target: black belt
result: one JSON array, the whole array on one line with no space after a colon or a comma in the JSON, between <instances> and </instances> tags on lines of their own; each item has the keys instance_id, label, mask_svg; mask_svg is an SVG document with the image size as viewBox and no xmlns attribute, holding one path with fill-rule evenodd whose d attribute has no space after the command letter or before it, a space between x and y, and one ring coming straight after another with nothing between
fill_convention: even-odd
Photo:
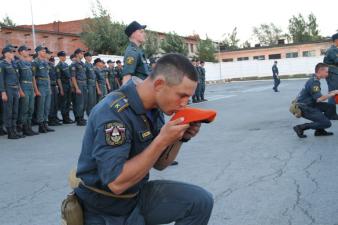
<instances>
[{"instance_id":1,"label":"black belt","mask_svg":"<svg viewBox=\"0 0 338 225\"><path fill-rule=\"evenodd\" d=\"M32 81L28 81L22 80L24 81L20 81L21 83L28 84L32 84Z\"/></svg>"},{"instance_id":2,"label":"black belt","mask_svg":"<svg viewBox=\"0 0 338 225\"><path fill-rule=\"evenodd\" d=\"M36 79L40 80L44 80L48 81L51 80L47 77L36 77Z\"/></svg>"}]
</instances>

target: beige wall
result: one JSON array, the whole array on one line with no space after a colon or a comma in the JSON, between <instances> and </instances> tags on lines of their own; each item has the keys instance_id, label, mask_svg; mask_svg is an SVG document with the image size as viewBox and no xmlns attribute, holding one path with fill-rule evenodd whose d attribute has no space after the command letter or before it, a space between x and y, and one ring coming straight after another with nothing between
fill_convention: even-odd
<instances>
[{"instance_id":1,"label":"beige wall","mask_svg":"<svg viewBox=\"0 0 338 225\"><path fill-rule=\"evenodd\" d=\"M269 55L274 54L281 54L281 58L287 58L286 55L287 53L296 52L298 53L298 57L303 57L303 52L308 51L314 51L312 56L318 56L322 55L325 50L330 47L331 43L329 40L328 42L314 43L309 44L291 45L287 45L269 48L256 48L245 50L232 51L226 52L222 52L221 51L220 56L223 62L226 59L233 59L233 61L241 61L237 58L244 57L249 57L249 60L253 60L255 55L256 56L264 56L265 60L269 59ZM216 53L216 57L218 58L220 53Z\"/></svg>"}]
</instances>

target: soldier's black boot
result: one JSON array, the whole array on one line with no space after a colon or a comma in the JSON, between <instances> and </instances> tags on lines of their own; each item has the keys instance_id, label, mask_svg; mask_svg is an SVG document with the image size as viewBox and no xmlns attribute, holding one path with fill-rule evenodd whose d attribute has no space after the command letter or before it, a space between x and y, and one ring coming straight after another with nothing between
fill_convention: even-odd
<instances>
[{"instance_id":1,"label":"soldier's black boot","mask_svg":"<svg viewBox=\"0 0 338 225\"><path fill-rule=\"evenodd\" d=\"M7 133L1 125L0 130L0 136L8 135L7 134Z\"/></svg>"},{"instance_id":2,"label":"soldier's black boot","mask_svg":"<svg viewBox=\"0 0 338 225\"><path fill-rule=\"evenodd\" d=\"M13 128L14 133L20 138L22 138L26 137L23 133L19 133L16 129L17 128Z\"/></svg>"},{"instance_id":3,"label":"soldier's black boot","mask_svg":"<svg viewBox=\"0 0 338 225\"><path fill-rule=\"evenodd\" d=\"M55 130L48 127L48 123L46 122L43 123L46 131L49 132L54 132Z\"/></svg>"},{"instance_id":4,"label":"soldier's black boot","mask_svg":"<svg viewBox=\"0 0 338 225\"><path fill-rule=\"evenodd\" d=\"M7 127L8 137L8 139L18 139L21 137L17 136L17 135L14 131L14 129L12 128Z\"/></svg>"},{"instance_id":5,"label":"soldier's black boot","mask_svg":"<svg viewBox=\"0 0 338 225\"><path fill-rule=\"evenodd\" d=\"M81 117L76 117L76 120L77 126L85 126L86 124L87 123L80 118Z\"/></svg>"},{"instance_id":6,"label":"soldier's black boot","mask_svg":"<svg viewBox=\"0 0 338 225\"><path fill-rule=\"evenodd\" d=\"M27 125L23 125L23 134L27 136L33 136L34 135L31 131L30 129L29 131L29 126Z\"/></svg>"},{"instance_id":7,"label":"soldier's black boot","mask_svg":"<svg viewBox=\"0 0 338 225\"><path fill-rule=\"evenodd\" d=\"M39 133L47 133L48 132L45 127L43 123L39 123Z\"/></svg>"},{"instance_id":8,"label":"soldier's black boot","mask_svg":"<svg viewBox=\"0 0 338 225\"><path fill-rule=\"evenodd\" d=\"M31 125L28 125L28 128L31 134L32 133L34 135L39 135L39 132L36 132L33 130Z\"/></svg>"},{"instance_id":9,"label":"soldier's black boot","mask_svg":"<svg viewBox=\"0 0 338 225\"><path fill-rule=\"evenodd\" d=\"M16 131L19 133L23 132L23 125L22 124L18 124L16 127Z\"/></svg>"},{"instance_id":10,"label":"soldier's black boot","mask_svg":"<svg viewBox=\"0 0 338 225\"><path fill-rule=\"evenodd\" d=\"M328 132L324 129L316 129L314 133L315 136L329 136L333 135L333 132Z\"/></svg>"},{"instance_id":11,"label":"soldier's black boot","mask_svg":"<svg viewBox=\"0 0 338 225\"><path fill-rule=\"evenodd\" d=\"M306 130L305 126L303 125L296 125L298 126L294 126L293 129L296 133L299 138L304 138L308 137L304 134L304 130Z\"/></svg>"}]
</instances>

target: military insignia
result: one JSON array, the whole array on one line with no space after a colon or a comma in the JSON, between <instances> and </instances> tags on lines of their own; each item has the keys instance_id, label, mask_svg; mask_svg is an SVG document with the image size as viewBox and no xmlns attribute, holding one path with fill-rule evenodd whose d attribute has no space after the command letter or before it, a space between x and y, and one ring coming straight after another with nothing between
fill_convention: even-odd
<instances>
[{"instance_id":1,"label":"military insignia","mask_svg":"<svg viewBox=\"0 0 338 225\"><path fill-rule=\"evenodd\" d=\"M130 56L128 58L127 56L126 63L129 65L133 64L135 60L134 57Z\"/></svg>"},{"instance_id":2,"label":"military insignia","mask_svg":"<svg viewBox=\"0 0 338 225\"><path fill-rule=\"evenodd\" d=\"M154 137L153 136L151 132L152 131L147 130L145 131L140 131L139 134L140 140L143 142L150 140Z\"/></svg>"},{"instance_id":3,"label":"military insignia","mask_svg":"<svg viewBox=\"0 0 338 225\"><path fill-rule=\"evenodd\" d=\"M34 72L36 71L36 67L34 65L32 68L33 73Z\"/></svg>"},{"instance_id":4,"label":"military insignia","mask_svg":"<svg viewBox=\"0 0 338 225\"><path fill-rule=\"evenodd\" d=\"M121 122L113 121L114 122L110 122L105 125L105 139L107 144L113 146L119 146L125 143L126 137L125 132L125 127Z\"/></svg>"},{"instance_id":5,"label":"military insignia","mask_svg":"<svg viewBox=\"0 0 338 225\"><path fill-rule=\"evenodd\" d=\"M315 93L320 91L320 87L318 86L313 86L312 91L315 92Z\"/></svg>"}]
</instances>

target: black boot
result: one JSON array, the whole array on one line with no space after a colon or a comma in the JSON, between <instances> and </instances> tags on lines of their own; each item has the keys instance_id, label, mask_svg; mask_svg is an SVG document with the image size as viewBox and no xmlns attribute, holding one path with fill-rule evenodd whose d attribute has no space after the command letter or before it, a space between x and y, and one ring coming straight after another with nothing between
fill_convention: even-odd
<instances>
[{"instance_id":1,"label":"black boot","mask_svg":"<svg viewBox=\"0 0 338 225\"><path fill-rule=\"evenodd\" d=\"M19 133L23 132L23 125L22 124L18 124L16 127L16 131Z\"/></svg>"},{"instance_id":2,"label":"black boot","mask_svg":"<svg viewBox=\"0 0 338 225\"><path fill-rule=\"evenodd\" d=\"M308 137L304 134L304 130L306 130L303 125L298 125L294 127L293 128L299 138L304 138Z\"/></svg>"},{"instance_id":3,"label":"black boot","mask_svg":"<svg viewBox=\"0 0 338 225\"><path fill-rule=\"evenodd\" d=\"M8 137L8 139L19 139L20 137L15 133L13 128L11 128L7 127Z\"/></svg>"},{"instance_id":4,"label":"black boot","mask_svg":"<svg viewBox=\"0 0 338 225\"><path fill-rule=\"evenodd\" d=\"M28 125L28 128L31 134L32 133L34 135L39 135L39 132L36 132L33 130L31 125Z\"/></svg>"},{"instance_id":5,"label":"black boot","mask_svg":"<svg viewBox=\"0 0 338 225\"><path fill-rule=\"evenodd\" d=\"M1 125L0 130L0 136L8 135L7 134L7 133Z\"/></svg>"},{"instance_id":6,"label":"black boot","mask_svg":"<svg viewBox=\"0 0 338 225\"><path fill-rule=\"evenodd\" d=\"M63 125L59 122L58 122L56 118L51 118L51 117L47 120L49 120L48 123L49 126L58 126Z\"/></svg>"},{"instance_id":7,"label":"black boot","mask_svg":"<svg viewBox=\"0 0 338 225\"><path fill-rule=\"evenodd\" d=\"M23 134L27 136L33 136L34 135L31 131L31 129L30 131L28 125L23 125Z\"/></svg>"},{"instance_id":8,"label":"black boot","mask_svg":"<svg viewBox=\"0 0 338 225\"><path fill-rule=\"evenodd\" d=\"M329 136L333 135L333 132L328 132L324 129L316 129L314 135L317 136Z\"/></svg>"},{"instance_id":9,"label":"black boot","mask_svg":"<svg viewBox=\"0 0 338 225\"><path fill-rule=\"evenodd\" d=\"M23 133L19 133L16 128L17 127L13 128L14 133L20 138L22 138L26 137Z\"/></svg>"},{"instance_id":10,"label":"black boot","mask_svg":"<svg viewBox=\"0 0 338 225\"><path fill-rule=\"evenodd\" d=\"M43 123L39 123L39 133L47 133L48 132L45 127Z\"/></svg>"},{"instance_id":11,"label":"black boot","mask_svg":"<svg viewBox=\"0 0 338 225\"><path fill-rule=\"evenodd\" d=\"M48 123L46 122L43 123L46 131L49 132L54 132L55 130L48 127Z\"/></svg>"},{"instance_id":12,"label":"black boot","mask_svg":"<svg viewBox=\"0 0 338 225\"><path fill-rule=\"evenodd\" d=\"M87 123L83 120L81 119L83 118L78 117L76 118L77 126L85 126L86 124Z\"/></svg>"},{"instance_id":13,"label":"black boot","mask_svg":"<svg viewBox=\"0 0 338 225\"><path fill-rule=\"evenodd\" d=\"M63 114L62 115L63 121L62 119L64 125L65 124L71 124L75 122L69 118L69 115Z\"/></svg>"}]
</instances>

